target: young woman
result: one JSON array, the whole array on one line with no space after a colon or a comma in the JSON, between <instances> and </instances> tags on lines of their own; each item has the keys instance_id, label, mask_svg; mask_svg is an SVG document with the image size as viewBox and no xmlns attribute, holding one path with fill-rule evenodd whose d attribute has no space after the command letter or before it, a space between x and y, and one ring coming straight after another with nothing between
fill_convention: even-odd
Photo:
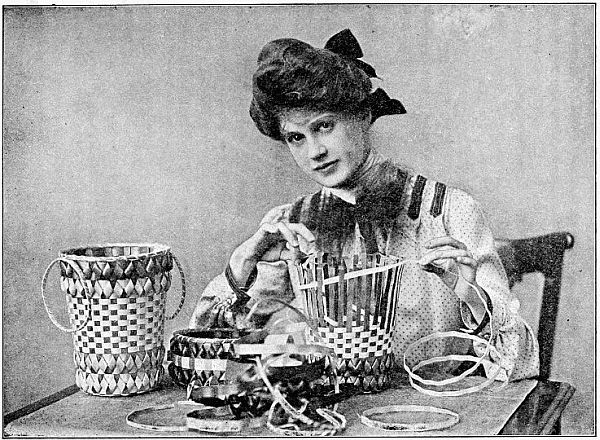
<instances>
[{"instance_id":1,"label":"young woman","mask_svg":"<svg viewBox=\"0 0 600 440\"><path fill-rule=\"evenodd\" d=\"M386 254L419 262L407 265L403 274L396 314L393 348L396 359L400 359L410 343L433 332L466 329L475 334L491 335L495 350L489 359L496 370L500 368L497 378L513 380L534 376L538 373L538 349L534 333L518 314L519 303L511 295L501 262L495 250L493 237L484 220L480 207L469 194L401 168L379 155L371 144L369 133L372 124L381 116L405 113L404 106L380 89L372 90L371 78L376 77L375 70L363 61L361 47L348 29L331 38L323 50L294 39L281 39L270 42L261 51L253 81L253 97L249 113L260 132L283 143L303 172L323 188L318 192L267 212L256 232L233 251L227 269L207 286L190 321L190 327L199 328L249 326L244 320L248 309L260 299L272 297L294 302L286 260L296 259L314 250L346 255L361 252ZM451 343L439 343L427 348L426 358L473 349L480 356L485 348L477 344L472 347ZM262 301L251 325L262 326L281 309L281 304ZM492 315L492 327L482 301L477 291L483 296Z\"/></svg>"}]
</instances>

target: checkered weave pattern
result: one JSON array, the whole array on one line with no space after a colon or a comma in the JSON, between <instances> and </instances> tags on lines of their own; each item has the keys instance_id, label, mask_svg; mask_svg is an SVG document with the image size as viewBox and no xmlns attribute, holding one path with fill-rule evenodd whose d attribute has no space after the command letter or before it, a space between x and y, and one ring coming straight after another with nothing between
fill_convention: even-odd
<instances>
[{"instance_id":1,"label":"checkered weave pattern","mask_svg":"<svg viewBox=\"0 0 600 440\"><path fill-rule=\"evenodd\" d=\"M336 356L336 373L339 384L346 384L354 386L359 392L374 392L386 389L390 382L389 373L394 364L394 359L391 350L391 334L376 324L371 323L370 330L365 331L363 326L353 326L352 331L348 333L345 327L328 326L324 327L318 327L319 338L311 330L308 334L308 340L312 343L321 342L332 348ZM322 383L326 385L331 385L329 376L323 376Z\"/></svg>"},{"instance_id":2,"label":"checkered weave pattern","mask_svg":"<svg viewBox=\"0 0 600 440\"><path fill-rule=\"evenodd\" d=\"M371 324L369 329L365 330L363 326L353 326L349 333L345 327L336 327L332 326L322 327L318 327L319 334L323 342L333 349L335 353L339 358L346 359L352 359L356 358L360 359L381 356L390 351L391 345L391 334L386 330L381 328L376 324ZM313 337L314 343L318 340Z\"/></svg>"},{"instance_id":3,"label":"checkered weave pattern","mask_svg":"<svg viewBox=\"0 0 600 440\"><path fill-rule=\"evenodd\" d=\"M367 392L380 391L389 385L389 373L394 364L391 348L395 315L395 311L402 268L397 258L388 256L363 254L344 258L337 261L330 256L316 255L296 267L297 278L292 277L292 281L300 284L294 287L302 299L303 307L312 323L313 330L309 332L309 341L324 343L333 350L337 358L336 371L340 384L352 384L360 391Z\"/></svg>"},{"instance_id":4,"label":"checkered weave pattern","mask_svg":"<svg viewBox=\"0 0 600 440\"><path fill-rule=\"evenodd\" d=\"M70 262L60 261L61 277L61 289L66 295L70 321L73 326L74 360L76 367L76 384L85 392L96 395L118 396L148 392L158 385L164 373L162 363L165 356L164 339L164 326L167 292L171 285L171 271L174 259L168 247L160 245L108 245L74 249L61 252L61 258ZM77 265L80 270L74 270L73 264ZM178 308L176 315L183 304L183 299Z\"/></svg>"},{"instance_id":5,"label":"checkered weave pattern","mask_svg":"<svg viewBox=\"0 0 600 440\"><path fill-rule=\"evenodd\" d=\"M182 330L174 332L170 342L170 348L166 358L169 362L168 371L174 382L185 388L193 381L199 386L204 386L229 383L225 375L228 360L233 357L233 343L243 335L233 330L217 330L209 331Z\"/></svg>"},{"instance_id":6,"label":"checkered weave pattern","mask_svg":"<svg viewBox=\"0 0 600 440\"><path fill-rule=\"evenodd\" d=\"M91 310L91 318L82 329L73 333L73 340L76 350L85 353L99 354L108 353L118 354L123 352L131 353L163 346L164 324L164 316L166 297L165 290L157 293L150 292L145 296L118 298L93 298L69 297L68 308L72 322L77 323L85 319L86 314Z\"/></svg>"}]
</instances>

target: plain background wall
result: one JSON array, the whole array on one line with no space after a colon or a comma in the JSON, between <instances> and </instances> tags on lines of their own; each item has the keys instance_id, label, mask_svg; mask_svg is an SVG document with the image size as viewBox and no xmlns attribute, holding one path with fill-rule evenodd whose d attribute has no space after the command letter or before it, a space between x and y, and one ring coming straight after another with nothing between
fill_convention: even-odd
<instances>
[{"instance_id":1,"label":"plain background wall","mask_svg":"<svg viewBox=\"0 0 600 440\"><path fill-rule=\"evenodd\" d=\"M209 280L222 270L232 248L253 231L266 209L317 189L295 167L283 148L259 134L248 115L253 70L259 49L270 39L292 36L321 46L334 33L349 26L360 42L367 61L375 66L389 95L400 98L408 111L407 115L383 118L375 124L375 139L383 153L408 164L423 174L467 190L480 201L496 236L517 238L564 230L572 231L577 242L566 258L552 378L573 383L589 412L574 414L592 429L595 360L594 203L594 5L349 5L193 7L13 8L4 9L3 160L3 408L5 414L74 382L71 337L52 326L41 301L40 282L45 269L61 249L84 244L142 241L167 243L186 268L189 298L181 315L167 326L167 341L172 330L186 327L197 297ZM56 314L67 319L56 268L51 273L48 288ZM169 308L178 302L179 280L175 274Z\"/></svg>"}]
</instances>

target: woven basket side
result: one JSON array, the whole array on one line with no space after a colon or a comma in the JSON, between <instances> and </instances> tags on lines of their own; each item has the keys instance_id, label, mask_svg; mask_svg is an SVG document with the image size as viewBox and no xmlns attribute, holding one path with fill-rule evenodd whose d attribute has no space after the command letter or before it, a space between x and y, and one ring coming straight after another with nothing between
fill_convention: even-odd
<instances>
[{"instance_id":1,"label":"woven basket side","mask_svg":"<svg viewBox=\"0 0 600 440\"><path fill-rule=\"evenodd\" d=\"M78 369L76 372L76 383L85 393L102 396L124 396L143 393L150 391L157 387L160 383L164 374L162 366L154 371L144 371L128 374L101 374L89 373Z\"/></svg>"},{"instance_id":2,"label":"woven basket side","mask_svg":"<svg viewBox=\"0 0 600 440\"><path fill-rule=\"evenodd\" d=\"M172 275L168 272L157 274L151 277L133 277L122 279L104 280L100 279L88 280L84 281L67 277L61 277L60 282L61 290L68 295L74 298L84 298L88 296L83 284L84 282L93 298L117 298L140 297L167 292L171 286L172 280Z\"/></svg>"},{"instance_id":3,"label":"woven basket side","mask_svg":"<svg viewBox=\"0 0 600 440\"><path fill-rule=\"evenodd\" d=\"M391 351L392 335L388 332L377 325L373 325L368 331L361 327L353 327L351 331L347 332L345 327L319 327L320 340L333 350L338 358L347 359L361 359L376 356L381 356ZM320 341L314 334L309 333L309 339L313 344Z\"/></svg>"},{"instance_id":4,"label":"woven basket side","mask_svg":"<svg viewBox=\"0 0 600 440\"><path fill-rule=\"evenodd\" d=\"M97 354L83 353L77 350L74 351L74 362L77 368L82 371L97 374L128 374L146 371L152 371L160 368L165 357L165 350L163 346L159 346L151 349L131 353L107 354Z\"/></svg>"},{"instance_id":5,"label":"woven basket side","mask_svg":"<svg viewBox=\"0 0 600 440\"><path fill-rule=\"evenodd\" d=\"M67 296L69 313L71 322L75 324L82 322L90 312L91 319L83 328L73 333L74 348L84 353L102 354L107 353L130 353L162 346L164 342L164 318L166 298L166 292L161 292L157 295L151 294L143 297L115 298L84 298Z\"/></svg>"},{"instance_id":6,"label":"woven basket side","mask_svg":"<svg viewBox=\"0 0 600 440\"><path fill-rule=\"evenodd\" d=\"M175 354L181 356L202 359L226 359L231 358L232 352L232 343L236 340L230 339L218 339L212 340L202 339L198 339L190 337L172 337L170 344L170 351Z\"/></svg>"}]
</instances>

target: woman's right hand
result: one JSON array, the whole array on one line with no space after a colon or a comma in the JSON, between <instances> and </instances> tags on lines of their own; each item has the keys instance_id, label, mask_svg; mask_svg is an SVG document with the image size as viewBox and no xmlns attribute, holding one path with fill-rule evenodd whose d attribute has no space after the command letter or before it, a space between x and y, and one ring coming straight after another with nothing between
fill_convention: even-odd
<instances>
[{"instance_id":1,"label":"woman's right hand","mask_svg":"<svg viewBox=\"0 0 600 440\"><path fill-rule=\"evenodd\" d=\"M230 266L234 277L239 286L243 286L259 261L272 262L286 260L294 261L300 258L302 254L299 248L310 249L315 245L315 235L303 223L291 223L278 219L270 221L263 221L257 231L247 240L235 249L230 259Z\"/></svg>"}]
</instances>

